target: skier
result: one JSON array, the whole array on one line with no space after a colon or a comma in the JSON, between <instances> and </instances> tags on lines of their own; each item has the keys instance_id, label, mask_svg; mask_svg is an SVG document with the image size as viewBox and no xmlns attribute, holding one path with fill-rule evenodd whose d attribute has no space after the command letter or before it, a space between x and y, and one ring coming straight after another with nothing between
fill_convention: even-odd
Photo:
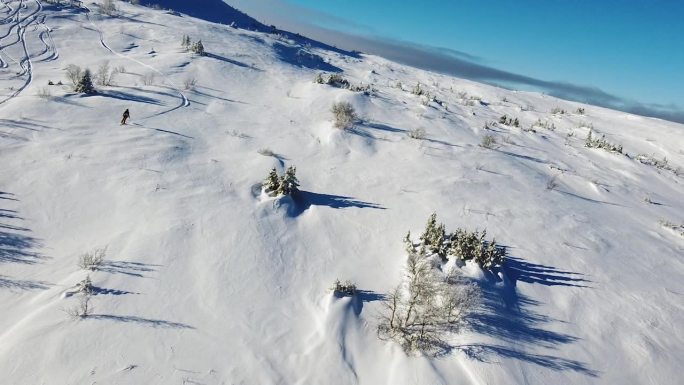
<instances>
[{"instance_id":1,"label":"skier","mask_svg":"<svg viewBox=\"0 0 684 385\"><path fill-rule=\"evenodd\" d=\"M121 122L121 125L125 125L130 116L129 110L127 109L126 109L123 114Z\"/></svg>"}]
</instances>

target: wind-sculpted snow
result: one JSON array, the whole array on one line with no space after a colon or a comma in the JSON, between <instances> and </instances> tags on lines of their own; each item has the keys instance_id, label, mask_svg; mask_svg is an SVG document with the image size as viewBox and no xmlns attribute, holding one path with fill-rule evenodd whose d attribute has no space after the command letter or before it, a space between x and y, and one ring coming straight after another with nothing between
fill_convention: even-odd
<instances>
[{"instance_id":1,"label":"wind-sculpted snow","mask_svg":"<svg viewBox=\"0 0 684 385\"><path fill-rule=\"evenodd\" d=\"M600 384L678 383L684 359L683 215L684 126L530 93L514 92L404 66L378 57L348 53L270 28L251 30L241 15L235 28L209 21L118 1L115 16L102 15L97 4L83 2L87 9L28 0L0 3L0 177L0 373L7 384ZM404 280L406 232L417 240L433 211L448 229L483 230L509 253L502 267L485 272L474 263L436 262L446 275L452 267L479 290L481 301L459 328L446 328L437 353L405 353L397 342L378 338L378 322L393 289ZM74 93L64 70L70 63L96 72L106 60L115 72L111 85L96 85L96 95ZM269 196L261 186L272 168L280 175L294 165L300 191L287 196ZM355 115L346 129L334 128L333 104L348 102ZM336 295L329 290L336 280L353 282L359 290L353 297ZM342 89L314 82L320 72L336 73L347 81ZM104 259L86 270L77 267L81 255L105 249ZM184 34L204 44L206 56L195 55L181 47ZM607 147L585 147L588 132L622 148L622 154ZM87 316L71 316L86 291L90 300ZM125 109L130 110L129 124L119 125Z\"/></svg>"}]
</instances>

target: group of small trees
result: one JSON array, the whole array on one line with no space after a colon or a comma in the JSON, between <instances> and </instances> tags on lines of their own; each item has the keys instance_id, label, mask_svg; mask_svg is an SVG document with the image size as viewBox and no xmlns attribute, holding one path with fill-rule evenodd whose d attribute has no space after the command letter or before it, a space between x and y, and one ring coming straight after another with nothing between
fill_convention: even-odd
<instances>
[{"instance_id":1,"label":"group of small trees","mask_svg":"<svg viewBox=\"0 0 684 385\"><path fill-rule=\"evenodd\" d=\"M556 127L554 123L548 120L543 120L539 119L533 123L530 128L532 131L536 127L538 127L553 131L557 128Z\"/></svg>"},{"instance_id":2,"label":"group of small trees","mask_svg":"<svg viewBox=\"0 0 684 385\"><path fill-rule=\"evenodd\" d=\"M78 66L73 64L69 64L65 70L67 78L68 78L72 85L73 90L78 93L93 94L97 92L93 84L92 75L89 69L84 70Z\"/></svg>"},{"instance_id":3,"label":"group of small trees","mask_svg":"<svg viewBox=\"0 0 684 385\"><path fill-rule=\"evenodd\" d=\"M425 230L420 237L420 241L417 245L412 242L410 232L405 237L406 248L409 253L417 253L423 255L437 255L444 263L452 257L462 261L474 260L483 270L491 270L502 265L507 252L506 247L497 245L496 240L486 241L486 229L481 232L476 230L472 232L459 228L451 234L446 233L445 224L437 222L437 216L434 212L428 219Z\"/></svg>"},{"instance_id":4,"label":"group of small trees","mask_svg":"<svg viewBox=\"0 0 684 385\"><path fill-rule=\"evenodd\" d=\"M600 148L610 152L618 153L622 154L623 149L622 145L616 145L609 142L605 139L605 135L603 135L599 138L592 135L592 130L589 130L588 134L585 140L585 147L592 148Z\"/></svg>"},{"instance_id":5,"label":"group of small trees","mask_svg":"<svg viewBox=\"0 0 684 385\"><path fill-rule=\"evenodd\" d=\"M314 79L314 83L319 84L323 84L338 88L345 89L355 92L362 92L369 95L373 92L373 88L370 84L368 85L358 84L360 85L353 85L345 78L342 75L333 73L328 75L327 77L322 73L318 73Z\"/></svg>"},{"instance_id":6,"label":"group of small trees","mask_svg":"<svg viewBox=\"0 0 684 385\"><path fill-rule=\"evenodd\" d=\"M114 68L111 67L108 61L102 62L94 76L89 69L83 69L75 64L70 64L65 68L66 76L71 84L73 91L86 94L93 94L97 92L94 82L99 86L111 86L116 75L125 71L125 67L121 66ZM50 81L49 85L55 84Z\"/></svg>"},{"instance_id":7,"label":"group of small trees","mask_svg":"<svg viewBox=\"0 0 684 385\"><path fill-rule=\"evenodd\" d=\"M460 273L459 269L455 267L448 271L443 269L444 263L452 257L462 261L473 260L486 270L491 270L503 264L507 248L485 240L486 232L459 230L447 235L444 223L438 223L436 213L432 213L417 244L412 241L410 231L404 239L408 255L405 280L391 292L384 302L385 311L381 314L377 332L381 338L391 339L399 342L406 351L416 350L428 353L446 347L449 333L456 330L465 322L467 315L476 309L479 301L480 293L478 286L468 282Z\"/></svg>"},{"instance_id":8,"label":"group of small trees","mask_svg":"<svg viewBox=\"0 0 684 385\"><path fill-rule=\"evenodd\" d=\"M520 125L518 118L511 118L506 115L504 115L499 118L499 123L505 125L517 127L521 126Z\"/></svg>"},{"instance_id":9,"label":"group of small trees","mask_svg":"<svg viewBox=\"0 0 684 385\"><path fill-rule=\"evenodd\" d=\"M283 176L278 176L277 172L275 168L272 169L263 184L264 192L271 196L293 195L298 191L299 183L296 177L296 168L290 165Z\"/></svg>"},{"instance_id":10,"label":"group of small trees","mask_svg":"<svg viewBox=\"0 0 684 385\"><path fill-rule=\"evenodd\" d=\"M192 42L191 37L185 34L182 38L181 46L186 50L194 53L200 56L204 56L206 53L202 42L199 40L196 42Z\"/></svg>"},{"instance_id":11,"label":"group of small trees","mask_svg":"<svg viewBox=\"0 0 684 385\"><path fill-rule=\"evenodd\" d=\"M672 167L665 156L662 160L657 159L654 155L639 154L635 156L635 160L639 161L640 163L656 167L657 169L666 170L674 172L678 176L682 174L682 170L677 167Z\"/></svg>"}]
</instances>

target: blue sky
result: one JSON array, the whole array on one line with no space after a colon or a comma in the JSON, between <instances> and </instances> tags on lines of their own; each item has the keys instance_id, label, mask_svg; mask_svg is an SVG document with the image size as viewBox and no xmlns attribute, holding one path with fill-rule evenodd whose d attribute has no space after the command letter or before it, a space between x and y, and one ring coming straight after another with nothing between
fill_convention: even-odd
<instances>
[{"instance_id":1,"label":"blue sky","mask_svg":"<svg viewBox=\"0 0 684 385\"><path fill-rule=\"evenodd\" d=\"M590 94L586 101L599 104L596 92L611 100L604 105L647 114L649 109L661 111L664 118L673 113L672 120L684 120L684 0L425 0L421 1L381 0L226 0L264 22L350 48L357 44L362 51L381 54L392 59L401 58L403 46L410 50L421 46L446 48L457 52L441 50L442 54L456 57L463 61L546 82L553 82L586 87ZM502 78L492 79L480 78L456 71L454 75L502 84L508 83ZM578 99L582 97L556 91L557 96ZM334 37L330 30L343 32L347 38ZM531 88L523 82L515 88ZM384 49L376 48L371 42L383 45ZM538 88L538 83L532 81L533 87ZM444 71L445 66L433 69ZM384 43L392 43L389 49Z\"/></svg>"}]
</instances>

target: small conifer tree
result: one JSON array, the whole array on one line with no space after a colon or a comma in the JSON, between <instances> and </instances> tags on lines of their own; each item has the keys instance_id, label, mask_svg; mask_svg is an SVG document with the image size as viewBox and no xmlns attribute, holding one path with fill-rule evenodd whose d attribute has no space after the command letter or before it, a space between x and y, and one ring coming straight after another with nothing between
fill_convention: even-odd
<instances>
[{"instance_id":1,"label":"small conifer tree","mask_svg":"<svg viewBox=\"0 0 684 385\"><path fill-rule=\"evenodd\" d=\"M85 69L78 83L75 88L76 92L88 94L92 94L97 93L93 84L91 73L89 69Z\"/></svg>"},{"instance_id":2,"label":"small conifer tree","mask_svg":"<svg viewBox=\"0 0 684 385\"><path fill-rule=\"evenodd\" d=\"M198 41L192 45L192 52L201 56L204 56L205 54L205 49L200 39L199 41Z\"/></svg>"},{"instance_id":3,"label":"small conifer tree","mask_svg":"<svg viewBox=\"0 0 684 385\"><path fill-rule=\"evenodd\" d=\"M267 178L265 179L264 184L264 191L269 194L277 192L280 186L280 180L278 176L275 168L272 168Z\"/></svg>"},{"instance_id":4,"label":"small conifer tree","mask_svg":"<svg viewBox=\"0 0 684 385\"><path fill-rule=\"evenodd\" d=\"M296 174L296 168L293 166L289 166L286 172L280 179L280 183L279 187L277 191L278 195L292 195L298 191L299 184L295 174Z\"/></svg>"}]
</instances>

